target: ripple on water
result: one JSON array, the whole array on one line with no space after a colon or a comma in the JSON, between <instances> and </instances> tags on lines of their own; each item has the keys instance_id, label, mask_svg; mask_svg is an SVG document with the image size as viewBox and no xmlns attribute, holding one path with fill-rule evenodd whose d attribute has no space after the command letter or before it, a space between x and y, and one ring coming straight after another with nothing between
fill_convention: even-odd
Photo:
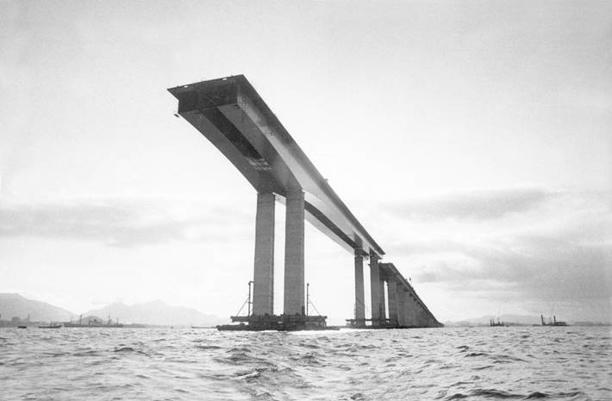
<instances>
[{"instance_id":1,"label":"ripple on water","mask_svg":"<svg viewBox=\"0 0 612 401\"><path fill-rule=\"evenodd\" d=\"M487 328L458 329L454 328L433 329L340 331L333 334L307 333L219 333L213 330L202 331L157 329L127 330L65 330L55 333L0 331L0 378L2 382L2 401L30 399L83 399L94 400L171 399L179 401L194 399L195 394L211 400L240 400L263 399L272 400L333 399L342 400L511 399L546 399L563 400L612 399L612 392L608 384L612 363L610 336L605 329L572 327L571 332L545 331L540 328L515 328L494 332Z\"/></svg>"}]
</instances>

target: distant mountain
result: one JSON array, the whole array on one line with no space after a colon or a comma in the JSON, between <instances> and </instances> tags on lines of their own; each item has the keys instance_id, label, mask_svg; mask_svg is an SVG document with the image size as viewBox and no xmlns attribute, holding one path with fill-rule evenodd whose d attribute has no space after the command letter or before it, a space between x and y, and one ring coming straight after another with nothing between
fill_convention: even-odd
<instances>
[{"instance_id":1,"label":"distant mountain","mask_svg":"<svg viewBox=\"0 0 612 401\"><path fill-rule=\"evenodd\" d=\"M14 317L18 317L25 320L29 315L31 321L69 321L75 314L67 310L44 302L27 299L18 294L0 293L0 312L2 320L10 320Z\"/></svg>"},{"instance_id":2,"label":"distant mountain","mask_svg":"<svg viewBox=\"0 0 612 401\"><path fill-rule=\"evenodd\" d=\"M90 315L100 316L103 320L109 317L114 321L118 319L120 323L137 323L153 325L184 326L214 326L225 322L225 320L216 316L204 314L192 308L168 305L158 300L150 302L131 305L127 305L119 302L111 304L102 308L89 311L83 316Z\"/></svg>"},{"instance_id":3,"label":"distant mountain","mask_svg":"<svg viewBox=\"0 0 612 401\"><path fill-rule=\"evenodd\" d=\"M444 322L445 326L488 326L491 319L495 319L508 324L529 325L540 324L540 316L530 315L506 315L496 316L489 315L481 317L468 319L460 321L454 321Z\"/></svg>"}]
</instances>

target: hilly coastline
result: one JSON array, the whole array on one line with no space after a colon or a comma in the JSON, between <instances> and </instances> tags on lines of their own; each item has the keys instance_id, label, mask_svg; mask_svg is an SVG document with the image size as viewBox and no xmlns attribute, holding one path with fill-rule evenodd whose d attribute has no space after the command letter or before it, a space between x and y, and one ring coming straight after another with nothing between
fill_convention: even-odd
<instances>
[{"instance_id":1,"label":"hilly coastline","mask_svg":"<svg viewBox=\"0 0 612 401\"><path fill-rule=\"evenodd\" d=\"M16 293L0 293L0 319L5 320L10 320L16 317L25 320L29 317L30 321L68 321L77 315L72 312L45 302L28 299Z\"/></svg>"},{"instance_id":2,"label":"hilly coastline","mask_svg":"<svg viewBox=\"0 0 612 401\"><path fill-rule=\"evenodd\" d=\"M18 294L10 293L0 293L0 321L27 322L65 322L78 320L81 315L84 321L91 317L95 317L105 322L109 317L114 321L118 320L123 323L128 323L161 326L199 326L212 327L225 321L220 317L203 313L195 309L186 307L169 305L159 300L150 302L128 305L119 302L111 304L101 308L91 310L82 314L78 314L45 302L28 299Z\"/></svg>"},{"instance_id":3,"label":"hilly coastline","mask_svg":"<svg viewBox=\"0 0 612 401\"><path fill-rule=\"evenodd\" d=\"M150 302L128 305L119 302L111 304L101 308L88 311L85 315L90 315L99 316L105 318L109 316L114 320L118 319L121 323L135 323L151 325L178 326L204 326L211 327L224 322L224 319L218 317L213 315L204 314L195 309L191 308L169 305L159 300Z\"/></svg>"}]
</instances>

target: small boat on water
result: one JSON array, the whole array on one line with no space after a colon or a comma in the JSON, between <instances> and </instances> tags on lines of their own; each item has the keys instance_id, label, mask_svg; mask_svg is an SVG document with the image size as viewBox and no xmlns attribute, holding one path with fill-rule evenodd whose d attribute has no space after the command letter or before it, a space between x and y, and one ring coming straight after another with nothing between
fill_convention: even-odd
<instances>
[{"instance_id":1,"label":"small boat on water","mask_svg":"<svg viewBox=\"0 0 612 401\"><path fill-rule=\"evenodd\" d=\"M38 328L45 329L57 329L62 327L62 324L58 323L51 323L47 325L39 325Z\"/></svg>"},{"instance_id":2,"label":"small boat on water","mask_svg":"<svg viewBox=\"0 0 612 401\"><path fill-rule=\"evenodd\" d=\"M19 329L25 329L28 327L24 325L20 325L16 327Z\"/></svg>"}]
</instances>

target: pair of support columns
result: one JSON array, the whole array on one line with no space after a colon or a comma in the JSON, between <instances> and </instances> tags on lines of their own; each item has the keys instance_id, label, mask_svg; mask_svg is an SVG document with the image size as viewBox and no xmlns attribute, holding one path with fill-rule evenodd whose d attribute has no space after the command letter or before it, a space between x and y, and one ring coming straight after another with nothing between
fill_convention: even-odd
<instances>
[{"instance_id":1,"label":"pair of support columns","mask_svg":"<svg viewBox=\"0 0 612 401\"><path fill-rule=\"evenodd\" d=\"M385 319L385 306L384 283L379 264L379 257L374 253L370 253L370 283L372 322L372 326L379 326ZM364 254L362 249L355 249L355 319L358 325L365 326L365 313L364 290L363 260Z\"/></svg>"},{"instance_id":2,"label":"pair of support columns","mask_svg":"<svg viewBox=\"0 0 612 401\"><path fill-rule=\"evenodd\" d=\"M372 323L373 327L380 326L385 319L385 308L384 281L380 269L379 262L379 257L375 253L371 252L369 265L370 269L370 285L371 303ZM355 252L355 319L358 325L365 326L364 282L363 263L364 253L362 249L358 248Z\"/></svg>"},{"instance_id":3,"label":"pair of support columns","mask_svg":"<svg viewBox=\"0 0 612 401\"><path fill-rule=\"evenodd\" d=\"M385 291L384 283L387 281L388 304L389 320L392 325L402 327L415 327L428 325L428 321L423 317L426 313L407 289L393 277L384 277L378 262L379 260L377 255L372 253L370 256L370 285L372 309L372 323L373 327L380 326L386 324ZM363 253L360 249L355 252L355 318L358 324L365 325L363 268Z\"/></svg>"},{"instance_id":4,"label":"pair of support columns","mask_svg":"<svg viewBox=\"0 0 612 401\"><path fill-rule=\"evenodd\" d=\"M392 325L402 327L419 327L427 325L427 320L422 318L425 312L409 291L393 278L387 280L389 320Z\"/></svg>"},{"instance_id":5,"label":"pair of support columns","mask_svg":"<svg viewBox=\"0 0 612 401\"><path fill-rule=\"evenodd\" d=\"M304 194L301 189L292 191L286 195L286 205L284 292L284 313L289 315L304 314L305 310L304 294L305 290L304 251ZM269 191L265 193L258 193L257 200L254 273L253 304L253 315L274 315L274 234L275 212L275 195Z\"/></svg>"}]
</instances>

